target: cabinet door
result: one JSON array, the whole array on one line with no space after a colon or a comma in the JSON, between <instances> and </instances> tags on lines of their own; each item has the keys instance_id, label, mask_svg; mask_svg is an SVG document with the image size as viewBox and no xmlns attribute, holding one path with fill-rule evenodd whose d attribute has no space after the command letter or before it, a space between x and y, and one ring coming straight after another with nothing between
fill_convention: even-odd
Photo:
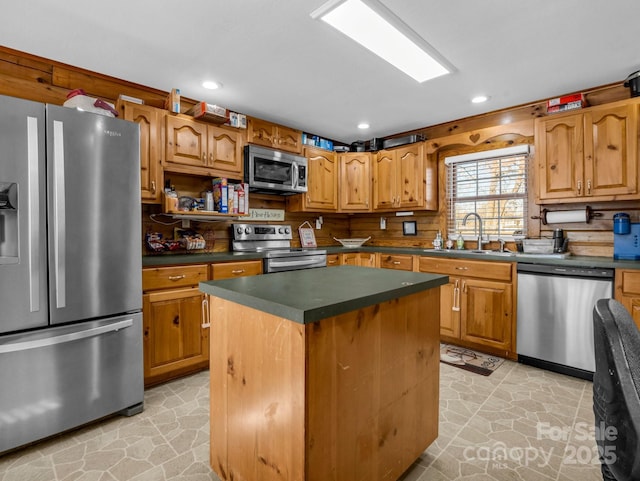
<instances>
[{"instance_id":1,"label":"cabinet door","mask_svg":"<svg viewBox=\"0 0 640 481\"><path fill-rule=\"evenodd\" d=\"M140 127L140 158L141 180L141 195L143 203L160 203L163 182L162 161L162 123L165 113L161 110L149 106L129 103L124 102L123 107L123 119L137 123Z\"/></svg>"},{"instance_id":2,"label":"cabinet door","mask_svg":"<svg viewBox=\"0 0 640 481\"><path fill-rule=\"evenodd\" d=\"M242 143L241 135L238 131L216 126L208 126L207 133L207 145L208 159L207 163L209 167L227 173L231 177L240 180L243 178L243 166Z\"/></svg>"},{"instance_id":3,"label":"cabinet door","mask_svg":"<svg viewBox=\"0 0 640 481\"><path fill-rule=\"evenodd\" d=\"M277 144L277 130L276 125L269 122L253 118L249 118L248 122L247 137L247 142L254 144L274 148Z\"/></svg>"},{"instance_id":4,"label":"cabinet door","mask_svg":"<svg viewBox=\"0 0 640 481\"><path fill-rule=\"evenodd\" d=\"M424 206L424 169L423 146L422 142L396 149L396 163L397 167L396 178L396 196L397 200L396 207L405 208L415 208Z\"/></svg>"},{"instance_id":5,"label":"cabinet door","mask_svg":"<svg viewBox=\"0 0 640 481\"><path fill-rule=\"evenodd\" d=\"M359 266L359 253L342 253L340 259L341 257L341 265L348 265Z\"/></svg>"},{"instance_id":6,"label":"cabinet door","mask_svg":"<svg viewBox=\"0 0 640 481\"><path fill-rule=\"evenodd\" d=\"M167 118L166 141L166 160L168 164L175 164L192 166L197 167L208 167L206 151L207 147L207 124L199 123L191 120L169 115Z\"/></svg>"},{"instance_id":7,"label":"cabinet door","mask_svg":"<svg viewBox=\"0 0 640 481\"><path fill-rule=\"evenodd\" d=\"M373 208L377 210L390 210L397 206L399 202L397 194L397 184L398 186L396 156L397 152L392 150L386 151L383 150L374 155L373 162Z\"/></svg>"},{"instance_id":8,"label":"cabinet door","mask_svg":"<svg viewBox=\"0 0 640 481\"><path fill-rule=\"evenodd\" d=\"M362 252L358 254L359 260L359 265L363 267L376 267L376 254L371 252Z\"/></svg>"},{"instance_id":9,"label":"cabinet door","mask_svg":"<svg viewBox=\"0 0 640 481\"><path fill-rule=\"evenodd\" d=\"M637 130L638 124L636 104L613 107L594 107L585 113L585 196L602 196L634 194L638 193L638 154L637 149L638 137Z\"/></svg>"},{"instance_id":10,"label":"cabinet door","mask_svg":"<svg viewBox=\"0 0 640 481\"><path fill-rule=\"evenodd\" d=\"M370 211L371 185L371 165L369 153L348 153L339 156L340 176L340 183L339 202L340 210L349 212L360 211Z\"/></svg>"},{"instance_id":11,"label":"cabinet door","mask_svg":"<svg viewBox=\"0 0 640 481\"><path fill-rule=\"evenodd\" d=\"M305 196L304 208L309 210L330 211L337 211L338 187L338 161L336 153L322 149L314 148L305 148L305 155L308 160L308 190Z\"/></svg>"},{"instance_id":12,"label":"cabinet door","mask_svg":"<svg viewBox=\"0 0 640 481\"><path fill-rule=\"evenodd\" d=\"M564 116L560 118L544 118L536 121L536 153L538 169L537 175L539 199L570 199L584 195L583 174L583 146L584 142L583 127L583 114Z\"/></svg>"},{"instance_id":13,"label":"cabinet door","mask_svg":"<svg viewBox=\"0 0 640 481\"><path fill-rule=\"evenodd\" d=\"M295 153L302 153L302 132L298 130L282 126L277 126L277 139L275 147L279 149Z\"/></svg>"},{"instance_id":14,"label":"cabinet door","mask_svg":"<svg viewBox=\"0 0 640 481\"><path fill-rule=\"evenodd\" d=\"M203 296L195 286L194 288L160 291L143 295L144 355L144 363L145 383L152 382L154 377L168 376L177 371L186 372L191 368L195 369L206 366L209 356L208 329L203 327L202 314L202 304Z\"/></svg>"},{"instance_id":15,"label":"cabinet door","mask_svg":"<svg viewBox=\"0 0 640 481\"><path fill-rule=\"evenodd\" d=\"M341 254L327 254L327 267L332 267L341 265Z\"/></svg>"},{"instance_id":16,"label":"cabinet door","mask_svg":"<svg viewBox=\"0 0 640 481\"><path fill-rule=\"evenodd\" d=\"M462 340L506 351L512 351L512 346L513 284L490 281L462 278L461 283L461 307L460 336Z\"/></svg>"},{"instance_id":17,"label":"cabinet door","mask_svg":"<svg viewBox=\"0 0 640 481\"><path fill-rule=\"evenodd\" d=\"M461 293L460 288L461 282L460 278L450 277L447 284L440 287L440 331L441 335L456 339L460 339L460 311Z\"/></svg>"}]
</instances>

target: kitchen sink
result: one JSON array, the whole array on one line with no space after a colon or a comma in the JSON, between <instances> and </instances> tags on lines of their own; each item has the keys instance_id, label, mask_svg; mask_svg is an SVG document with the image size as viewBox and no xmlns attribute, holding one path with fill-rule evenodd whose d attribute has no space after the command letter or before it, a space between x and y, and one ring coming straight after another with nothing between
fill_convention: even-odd
<instances>
[{"instance_id":1,"label":"kitchen sink","mask_svg":"<svg viewBox=\"0 0 640 481\"><path fill-rule=\"evenodd\" d=\"M472 254L487 255L503 256L507 257L514 256L517 254L514 252L505 251L491 250L469 250L471 251L467 251Z\"/></svg>"},{"instance_id":2,"label":"kitchen sink","mask_svg":"<svg viewBox=\"0 0 640 481\"><path fill-rule=\"evenodd\" d=\"M497 250L470 250L442 249L438 249L428 248L423 250L424 252L445 253L453 253L463 255L476 255L480 256L485 255L490 255L506 257L511 257L516 256L516 253L507 251L502 252Z\"/></svg>"}]
</instances>

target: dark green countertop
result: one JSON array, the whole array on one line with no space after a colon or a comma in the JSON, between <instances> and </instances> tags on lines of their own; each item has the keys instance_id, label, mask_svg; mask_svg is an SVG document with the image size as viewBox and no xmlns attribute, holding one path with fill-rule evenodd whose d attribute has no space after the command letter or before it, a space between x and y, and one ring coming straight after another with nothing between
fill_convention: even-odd
<instances>
[{"instance_id":1,"label":"dark green countertop","mask_svg":"<svg viewBox=\"0 0 640 481\"><path fill-rule=\"evenodd\" d=\"M569 256L565 259L523 254L519 253L511 256L486 254L475 254L468 250L446 250L436 251L432 249L405 247L389 247L363 246L356 249L337 246L320 246L319 249L325 249L329 253L360 252L376 252L392 254L403 254L484 260L542 264L581 267L640 269L640 261L626 260L615 260L611 257L581 256ZM154 267L172 265L225 262L262 259L265 253L216 252L207 254L167 254L143 256L142 263L143 267Z\"/></svg>"},{"instance_id":2,"label":"dark green countertop","mask_svg":"<svg viewBox=\"0 0 640 481\"><path fill-rule=\"evenodd\" d=\"M315 322L326 318L423 291L446 284L448 280L448 276L401 271L350 266L309 269L205 282L200 282L200 290L205 293L231 301L303 324Z\"/></svg>"}]
</instances>

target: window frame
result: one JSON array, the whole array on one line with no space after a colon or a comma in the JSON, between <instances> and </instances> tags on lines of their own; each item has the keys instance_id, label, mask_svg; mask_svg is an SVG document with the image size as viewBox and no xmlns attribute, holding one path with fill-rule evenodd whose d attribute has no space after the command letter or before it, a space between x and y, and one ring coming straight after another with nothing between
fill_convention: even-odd
<instances>
[{"instance_id":1,"label":"window frame","mask_svg":"<svg viewBox=\"0 0 640 481\"><path fill-rule=\"evenodd\" d=\"M445 181L446 187L445 192L447 227L448 238L457 238L460 231L460 219L456 220L454 207L456 203L469 202L475 203L489 200L500 200L521 199L523 204L522 223L522 234L526 235L528 227L529 187L529 172L532 159L531 144L522 144L499 149L471 152L466 154L447 156L444 158L445 168ZM480 195L470 196L463 199L455 197L453 191L457 184L453 177L454 173L453 166L465 163L475 163L476 167L481 163L504 160L519 157L525 157L521 182L524 186L524 192L520 194L512 194ZM512 230L509 234L501 234L494 231L486 235L483 224L483 236L485 240L495 241L499 239L513 241L513 234L516 229ZM475 240L477 236L462 233L463 240ZM502 175L494 178L493 182L498 182L507 177ZM500 222L503 218L500 214L497 218L491 218ZM475 227L476 220L474 216L474 221L471 225Z\"/></svg>"}]
</instances>

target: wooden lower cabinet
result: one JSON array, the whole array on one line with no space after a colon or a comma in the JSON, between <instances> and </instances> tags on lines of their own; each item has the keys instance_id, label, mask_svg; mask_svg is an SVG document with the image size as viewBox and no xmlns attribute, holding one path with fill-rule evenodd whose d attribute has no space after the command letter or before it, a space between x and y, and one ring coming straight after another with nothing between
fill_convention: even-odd
<instances>
[{"instance_id":1,"label":"wooden lower cabinet","mask_svg":"<svg viewBox=\"0 0 640 481\"><path fill-rule=\"evenodd\" d=\"M366 252L351 252L340 254L341 258L341 265L352 265L366 267L376 267L376 253Z\"/></svg>"},{"instance_id":2,"label":"wooden lower cabinet","mask_svg":"<svg viewBox=\"0 0 640 481\"><path fill-rule=\"evenodd\" d=\"M145 386L208 367L209 347L208 328L203 326L202 311L203 296L197 287L156 292L143 295L144 337L145 346L144 355Z\"/></svg>"},{"instance_id":3,"label":"wooden lower cabinet","mask_svg":"<svg viewBox=\"0 0 640 481\"><path fill-rule=\"evenodd\" d=\"M207 368L209 356L209 328L203 317L202 304L204 297L199 291L198 283L208 279L208 269L206 265L191 265L143 269L143 323L144 377L145 386L156 384L176 377Z\"/></svg>"},{"instance_id":4,"label":"wooden lower cabinet","mask_svg":"<svg viewBox=\"0 0 640 481\"><path fill-rule=\"evenodd\" d=\"M640 328L640 270L616 269L615 274L615 299L621 303L630 313L636 325Z\"/></svg>"},{"instance_id":5,"label":"wooden lower cabinet","mask_svg":"<svg viewBox=\"0 0 640 481\"><path fill-rule=\"evenodd\" d=\"M449 275L449 283L440 288L440 333L443 341L513 359L517 358L516 352L515 289L515 263L420 257L418 261L418 271L423 272Z\"/></svg>"},{"instance_id":6,"label":"wooden lower cabinet","mask_svg":"<svg viewBox=\"0 0 640 481\"><path fill-rule=\"evenodd\" d=\"M251 261L230 262L211 264L211 279L215 280L256 275L262 274L262 260L255 260Z\"/></svg>"},{"instance_id":7,"label":"wooden lower cabinet","mask_svg":"<svg viewBox=\"0 0 640 481\"><path fill-rule=\"evenodd\" d=\"M208 368L209 362L209 327L204 296L199 290L199 282L211 279L221 279L262 274L262 260L219 263L208 265L181 265L143 269L143 323L144 377L145 387Z\"/></svg>"},{"instance_id":8,"label":"wooden lower cabinet","mask_svg":"<svg viewBox=\"0 0 640 481\"><path fill-rule=\"evenodd\" d=\"M327 254L327 267L333 267L338 266L342 264L341 259L341 254Z\"/></svg>"},{"instance_id":9,"label":"wooden lower cabinet","mask_svg":"<svg viewBox=\"0 0 640 481\"><path fill-rule=\"evenodd\" d=\"M378 267L383 268L395 269L398 270L413 271L413 256L406 254L396 254L378 253Z\"/></svg>"}]
</instances>

